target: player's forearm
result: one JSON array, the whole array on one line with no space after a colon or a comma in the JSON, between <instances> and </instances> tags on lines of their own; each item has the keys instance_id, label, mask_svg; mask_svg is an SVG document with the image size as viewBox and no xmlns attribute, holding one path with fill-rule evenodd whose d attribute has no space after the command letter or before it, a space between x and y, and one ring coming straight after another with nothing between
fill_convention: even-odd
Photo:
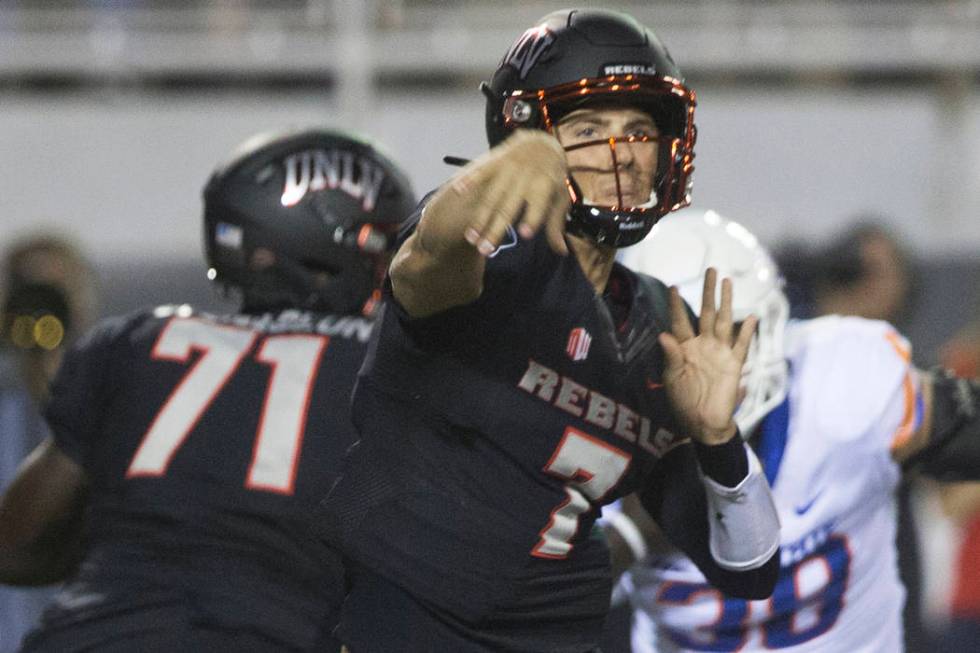
<instances>
[{"instance_id":1,"label":"player's forearm","mask_svg":"<svg viewBox=\"0 0 980 653\"><path fill-rule=\"evenodd\" d=\"M716 464L729 457L733 460L732 469L716 469L713 476L706 474L703 479L708 505L710 548L712 557L719 566L731 571L744 571L759 568L778 550L780 537L778 515L768 482L756 457L741 440L739 435L737 440L715 447L713 453L721 456ZM740 448L746 460L744 471L735 468L736 454L721 452L722 447L733 452ZM705 454L699 452L699 462L705 462Z\"/></svg>"},{"instance_id":2,"label":"player's forearm","mask_svg":"<svg viewBox=\"0 0 980 653\"><path fill-rule=\"evenodd\" d=\"M391 267L392 286L396 298L412 317L421 317L473 301L482 294L486 261L507 238L515 238L517 233L528 240L542 229L551 248L563 256L569 252L564 237L565 216L570 199L566 186L567 170L564 151L556 139L545 133L532 130L520 130L505 141L469 164L435 194L425 207L414 234L399 250Z\"/></svg>"},{"instance_id":3,"label":"player's forearm","mask_svg":"<svg viewBox=\"0 0 980 653\"><path fill-rule=\"evenodd\" d=\"M476 300L482 292L486 259L467 237L470 217L483 205L486 181L493 178L493 164L500 156L488 154L469 165L434 195L424 208L415 231L399 249L394 258L390 270L393 293L398 301L412 317L423 317Z\"/></svg>"},{"instance_id":4,"label":"player's forearm","mask_svg":"<svg viewBox=\"0 0 980 653\"><path fill-rule=\"evenodd\" d=\"M453 201L439 202L441 191L427 206L416 230L398 250L390 269L393 294L412 317L424 317L454 306L466 304L477 299L482 291L483 274L485 269L485 258L463 237L463 230L454 223L454 212L463 210Z\"/></svg>"},{"instance_id":5,"label":"player's forearm","mask_svg":"<svg viewBox=\"0 0 980 653\"><path fill-rule=\"evenodd\" d=\"M471 220L485 205L488 182L493 180L495 158L486 156L471 163L439 189L425 206L416 231L422 251L434 261L454 261L465 254L465 260L472 265L484 260L474 243L466 237L471 226Z\"/></svg>"},{"instance_id":6,"label":"player's forearm","mask_svg":"<svg viewBox=\"0 0 980 653\"><path fill-rule=\"evenodd\" d=\"M779 519L767 480L757 459L736 431L736 435L727 442L719 445L709 445L693 442L707 495L712 557L724 568L737 571L757 568L779 548Z\"/></svg>"},{"instance_id":7,"label":"player's forearm","mask_svg":"<svg viewBox=\"0 0 980 653\"><path fill-rule=\"evenodd\" d=\"M689 557L712 584L725 593L739 598L760 599L768 597L774 588L779 568L779 523L768 485L753 454L749 456L750 466L748 475L735 487L724 486L698 472L693 447L683 446L675 449L663 459L659 473L652 477L653 482L641 494L642 505L660 527L667 539Z\"/></svg>"},{"instance_id":8,"label":"player's forearm","mask_svg":"<svg viewBox=\"0 0 980 653\"><path fill-rule=\"evenodd\" d=\"M82 540L80 528L59 526L36 541L23 546L11 547L0 543L0 583L15 586L40 586L63 581L68 578L81 560Z\"/></svg>"},{"instance_id":9,"label":"player's forearm","mask_svg":"<svg viewBox=\"0 0 980 653\"><path fill-rule=\"evenodd\" d=\"M14 586L28 587L42 585L57 582L59 578L53 578L49 580L44 580L45 561L34 557L28 553L15 551L9 551L0 546L0 555L2 559L0 563L0 584Z\"/></svg>"},{"instance_id":10,"label":"player's forearm","mask_svg":"<svg viewBox=\"0 0 980 653\"><path fill-rule=\"evenodd\" d=\"M31 497L25 496L15 484L0 500L0 583L9 585L30 586L49 584L63 580L74 570L80 559L83 546L83 512L81 505L58 518L45 522L39 522L32 516L25 515L25 506L30 511Z\"/></svg>"},{"instance_id":11,"label":"player's forearm","mask_svg":"<svg viewBox=\"0 0 980 653\"><path fill-rule=\"evenodd\" d=\"M61 580L76 566L82 546L82 528L87 495L87 482L83 469L59 449L50 437L37 447L22 464L15 478L0 498L0 583L16 585L41 585Z\"/></svg>"}]
</instances>

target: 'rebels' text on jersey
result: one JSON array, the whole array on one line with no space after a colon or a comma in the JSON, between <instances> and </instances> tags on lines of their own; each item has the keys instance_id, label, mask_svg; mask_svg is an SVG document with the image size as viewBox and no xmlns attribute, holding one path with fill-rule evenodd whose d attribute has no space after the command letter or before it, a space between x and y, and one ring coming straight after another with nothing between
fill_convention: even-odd
<instances>
[{"instance_id":1,"label":"'rebels' text on jersey","mask_svg":"<svg viewBox=\"0 0 980 653\"><path fill-rule=\"evenodd\" d=\"M130 610L141 596L164 595L195 604L209 620L224 627L248 627L291 646L309 647L344 598L343 569L336 555L309 535L313 508L331 488L344 452L355 440L349 417L349 395L373 325L362 318L286 311L275 314L212 316L183 306L162 308L104 322L69 353L53 386L46 414L59 447L83 466L91 483L89 550L78 577L46 619L51 624ZM81 612L71 606L84 602Z\"/></svg>"},{"instance_id":2,"label":"'rebels' text on jersey","mask_svg":"<svg viewBox=\"0 0 980 653\"><path fill-rule=\"evenodd\" d=\"M663 284L618 267L616 274L631 286L632 304L628 318L618 324L573 259L552 253L542 236L526 242L512 233L487 261L483 293L477 301L425 319L409 319L390 294L354 394L353 417L362 439L346 461L343 476L326 503L340 523L344 550L362 565L405 587L423 602L470 624L492 623L506 612L527 622L567 624L562 634L572 651L586 642L609 608L608 549L592 533L599 506L645 484L666 454L685 441L673 435L661 375L663 361L656 335L669 324Z\"/></svg>"}]
</instances>

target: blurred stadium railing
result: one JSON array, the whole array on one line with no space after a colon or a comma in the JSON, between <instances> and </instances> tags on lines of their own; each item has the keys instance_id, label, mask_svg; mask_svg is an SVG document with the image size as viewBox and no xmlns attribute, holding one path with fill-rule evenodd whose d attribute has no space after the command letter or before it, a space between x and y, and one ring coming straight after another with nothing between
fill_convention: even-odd
<instances>
[{"instance_id":1,"label":"blurred stadium railing","mask_svg":"<svg viewBox=\"0 0 980 653\"><path fill-rule=\"evenodd\" d=\"M215 2L164 0L123 1L16 0L0 3L0 78L78 73L126 77L145 74L255 73L311 71L339 73L352 64L375 79L405 74L465 79L483 73L500 57L500 44L556 6L552 2L403 0L391 2L346 0L246 0ZM870 2L795 0L676 0L659 2L621 2L613 3L666 34L689 75L746 74L894 74L977 73L980 68L980 4L974 0L881 0ZM580 2L581 6L604 6L610 3ZM354 44L357 58L348 51Z\"/></svg>"}]
</instances>

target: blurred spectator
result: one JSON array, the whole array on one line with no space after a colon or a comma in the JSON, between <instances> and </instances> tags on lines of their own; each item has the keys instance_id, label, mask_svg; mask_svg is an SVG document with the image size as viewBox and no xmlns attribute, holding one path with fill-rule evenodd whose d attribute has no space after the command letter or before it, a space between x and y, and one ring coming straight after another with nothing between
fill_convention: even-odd
<instances>
[{"instance_id":1,"label":"blurred spectator","mask_svg":"<svg viewBox=\"0 0 980 653\"><path fill-rule=\"evenodd\" d=\"M950 653L975 650L980 642L980 483L961 483L945 487L941 493L943 506L947 514L961 529L961 541L953 572L953 587L950 605L950 620L942 642L942 650ZM980 320L962 330L941 348L941 364L963 377L980 377Z\"/></svg>"},{"instance_id":2,"label":"blurred spectator","mask_svg":"<svg viewBox=\"0 0 980 653\"><path fill-rule=\"evenodd\" d=\"M72 244L55 236L39 235L14 244L6 253L1 264L0 319L0 490L14 478L19 463L49 434L38 409L47 392L47 385L57 368L66 346L74 335L83 332L92 321L96 311L94 276L89 265ZM26 590L0 587L0 653L16 651L24 635L36 622L43 608L55 592L52 588Z\"/></svg>"},{"instance_id":3,"label":"blurred spectator","mask_svg":"<svg viewBox=\"0 0 980 653\"><path fill-rule=\"evenodd\" d=\"M942 366L953 371L958 376L966 378L980 378L980 319L960 330L957 334L941 347L940 354L940 359Z\"/></svg>"},{"instance_id":4,"label":"blurred spectator","mask_svg":"<svg viewBox=\"0 0 980 653\"><path fill-rule=\"evenodd\" d=\"M74 335L83 333L93 323L98 309L93 271L82 255L69 241L53 235L39 234L15 243L5 254L0 272L4 289L0 296L3 302L3 346L7 357L16 361L22 383L37 403L42 401L47 389L47 383L56 371L65 347ZM46 313L60 321L63 328L59 338L57 332L40 333L49 322L38 323ZM17 316L27 318L14 325Z\"/></svg>"},{"instance_id":5,"label":"blurred spectator","mask_svg":"<svg viewBox=\"0 0 980 653\"><path fill-rule=\"evenodd\" d=\"M787 281L787 295L791 303L791 316L797 318L809 318L831 314L850 315L886 321L904 331L915 302L915 282L911 258L899 237L884 225L885 220L874 216L859 216L850 227L813 252L799 243L784 247L777 254L777 262ZM906 652L916 653L928 649L928 637L922 621L922 577L920 563L920 546L913 518L910 499L910 480L904 480L897 492L898 512L897 547L901 579L907 590L904 618Z\"/></svg>"},{"instance_id":6,"label":"blurred spectator","mask_svg":"<svg viewBox=\"0 0 980 653\"><path fill-rule=\"evenodd\" d=\"M896 325L902 323L910 308L911 271L909 259L897 237L882 226L872 222L860 222L831 243L823 252L822 275L815 278L814 293L816 315L834 314L854 315L870 319L884 320Z\"/></svg>"},{"instance_id":7,"label":"blurred spectator","mask_svg":"<svg viewBox=\"0 0 980 653\"><path fill-rule=\"evenodd\" d=\"M911 260L902 242L879 219L869 217L857 220L853 225L818 249L812 250L800 244L793 244L782 248L777 254L778 263L786 278L794 315L804 318L830 314L850 315L887 321L901 329L913 307L914 287Z\"/></svg>"}]
</instances>

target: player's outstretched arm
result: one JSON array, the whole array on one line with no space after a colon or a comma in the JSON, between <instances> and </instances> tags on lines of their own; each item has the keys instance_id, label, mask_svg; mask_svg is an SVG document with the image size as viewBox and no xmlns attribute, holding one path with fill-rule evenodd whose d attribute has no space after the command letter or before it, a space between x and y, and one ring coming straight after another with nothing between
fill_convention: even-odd
<instances>
[{"instance_id":1,"label":"player's outstretched arm","mask_svg":"<svg viewBox=\"0 0 980 653\"><path fill-rule=\"evenodd\" d=\"M87 492L87 479L81 467L58 449L51 438L41 443L23 462L14 480L0 499L0 583L26 586L47 584L64 580L80 561L82 523Z\"/></svg>"},{"instance_id":2,"label":"player's outstretched arm","mask_svg":"<svg viewBox=\"0 0 980 653\"><path fill-rule=\"evenodd\" d=\"M416 230L400 247L391 265L391 281L395 297L412 317L422 317L474 301L482 292L486 258L497 249L511 226L524 238L530 238L543 228L552 248L563 255L568 252L564 237L564 220L570 200L565 183L567 172L564 152L557 140L547 133L531 130L519 130L504 142L469 164L440 189L425 207Z\"/></svg>"}]
</instances>

